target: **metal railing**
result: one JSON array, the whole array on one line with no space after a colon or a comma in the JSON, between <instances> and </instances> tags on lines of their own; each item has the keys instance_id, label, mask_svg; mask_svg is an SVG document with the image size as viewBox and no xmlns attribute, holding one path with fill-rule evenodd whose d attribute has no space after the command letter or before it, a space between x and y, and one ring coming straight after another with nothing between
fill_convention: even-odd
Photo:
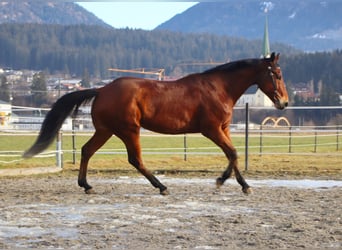
<instances>
[{"instance_id":1,"label":"metal railing","mask_svg":"<svg viewBox=\"0 0 342 250\"><path fill-rule=\"evenodd\" d=\"M244 154L245 158L245 168L248 169L248 155L256 154L260 156L274 154L326 154L342 154L342 125L316 126L303 126L281 125L273 126L269 124L261 125L257 125L249 123L249 110L271 109L270 108L250 107L247 106L245 123L239 124L231 124L231 134L233 142L239 154ZM11 116L11 120L7 126L0 126L0 164L9 164L21 160L21 156L25 148L20 143L23 137L30 137L30 144L35 139L45 114L48 110L28 108L26 111L35 112L35 116ZM223 154L219 148L199 134L173 135L164 135L142 130L141 132L142 138L155 137L175 137L178 139L172 144L160 147L156 146L143 145L143 154L148 155L182 155L184 160L187 160L190 155L218 155ZM81 116L76 119L68 119L62 127L63 136L60 134L56 143L55 149L51 148L37 157L55 157L56 165L62 167L63 163L63 155L68 154L72 154L72 161L75 163L80 154L82 145L77 145L78 138L85 136L90 137L93 132L91 120L88 115ZM104 148L98 151L97 154L127 154L125 149L122 144L120 147L112 148ZM12 137L11 142L18 142L18 147L2 144L2 138ZM68 146L63 145L63 140L69 137L72 139L72 144ZM342 110L342 107L328 107L330 108ZM241 106L235 109L243 109ZM308 107L317 109L320 107ZM293 109L298 109L298 107L293 107Z\"/></svg>"}]
</instances>

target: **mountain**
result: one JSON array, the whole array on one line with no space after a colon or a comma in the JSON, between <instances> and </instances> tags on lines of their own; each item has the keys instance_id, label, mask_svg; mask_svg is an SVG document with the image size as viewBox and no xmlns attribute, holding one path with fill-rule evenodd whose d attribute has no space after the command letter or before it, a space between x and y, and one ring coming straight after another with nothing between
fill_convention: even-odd
<instances>
[{"instance_id":1,"label":"mountain","mask_svg":"<svg viewBox=\"0 0 342 250\"><path fill-rule=\"evenodd\" d=\"M12 0L7 2L0 1L0 23L26 23L49 24L72 25L80 24L91 25L95 25L105 27L111 27L96 16L75 3L63 1L53 1L51 2L38 0L26 1L14 1Z\"/></svg>"},{"instance_id":2,"label":"mountain","mask_svg":"<svg viewBox=\"0 0 342 250\"><path fill-rule=\"evenodd\" d=\"M266 2L259 0L253 0L239 1L232 0L223 2L203 2L199 3L182 13L175 16L166 22L158 26L155 30L168 30L181 32L204 33L211 33L251 39L262 39L263 35L266 15L268 19L269 33L270 41L284 43L306 51L317 51L337 49L342 48L342 1L338 0L312 0L308 1L288 0L274 0Z\"/></svg>"}]
</instances>

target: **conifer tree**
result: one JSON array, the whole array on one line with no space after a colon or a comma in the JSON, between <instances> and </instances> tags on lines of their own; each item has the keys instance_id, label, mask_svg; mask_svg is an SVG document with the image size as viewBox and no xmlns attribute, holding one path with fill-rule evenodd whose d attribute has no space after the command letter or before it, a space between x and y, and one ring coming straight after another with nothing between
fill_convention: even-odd
<instances>
[{"instance_id":1,"label":"conifer tree","mask_svg":"<svg viewBox=\"0 0 342 250\"><path fill-rule=\"evenodd\" d=\"M1 75L0 88L0 100L7 102L11 101L10 100L10 92L9 87L6 76L4 74L2 77Z\"/></svg>"},{"instance_id":2,"label":"conifer tree","mask_svg":"<svg viewBox=\"0 0 342 250\"><path fill-rule=\"evenodd\" d=\"M33 75L33 79L31 87L33 104L34 105L39 107L46 103L47 99L47 89L46 85L45 74L42 72L40 72Z\"/></svg>"}]
</instances>

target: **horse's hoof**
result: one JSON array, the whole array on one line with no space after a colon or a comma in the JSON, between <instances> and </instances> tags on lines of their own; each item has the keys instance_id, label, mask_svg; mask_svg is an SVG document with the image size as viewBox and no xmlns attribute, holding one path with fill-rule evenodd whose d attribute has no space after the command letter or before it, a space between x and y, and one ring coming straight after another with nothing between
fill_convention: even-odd
<instances>
[{"instance_id":1,"label":"horse's hoof","mask_svg":"<svg viewBox=\"0 0 342 250\"><path fill-rule=\"evenodd\" d=\"M217 178L216 181L216 188L219 189L220 189L220 188L223 184L222 180L220 179L222 178Z\"/></svg>"},{"instance_id":2,"label":"horse's hoof","mask_svg":"<svg viewBox=\"0 0 342 250\"><path fill-rule=\"evenodd\" d=\"M95 194L96 193L94 189L92 188L85 190L85 193L88 194Z\"/></svg>"},{"instance_id":3,"label":"horse's hoof","mask_svg":"<svg viewBox=\"0 0 342 250\"><path fill-rule=\"evenodd\" d=\"M161 190L160 194L166 196L164 195L169 195L170 194L168 190L166 189L162 191Z\"/></svg>"},{"instance_id":4,"label":"horse's hoof","mask_svg":"<svg viewBox=\"0 0 342 250\"><path fill-rule=\"evenodd\" d=\"M252 193L252 189L249 187L245 188L242 188L243 193L247 195Z\"/></svg>"}]
</instances>

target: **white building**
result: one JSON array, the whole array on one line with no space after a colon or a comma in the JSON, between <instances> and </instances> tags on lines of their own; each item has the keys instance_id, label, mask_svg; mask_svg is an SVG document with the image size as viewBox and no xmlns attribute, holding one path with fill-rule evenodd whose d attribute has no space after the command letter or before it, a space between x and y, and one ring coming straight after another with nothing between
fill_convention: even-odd
<instances>
[{"instance_id":1,"label":"white building","mask_svg":"<svg viewBox=\"0 0 342 250\"><path fill-rule=\"evenodd\" d=\"M240 97L236 104L236 106L245 106L247 102L250 105L248 106L261 107L271 107L273 106L273 102L255 85L253 85Z\"/></svg>"}]
</instances>

